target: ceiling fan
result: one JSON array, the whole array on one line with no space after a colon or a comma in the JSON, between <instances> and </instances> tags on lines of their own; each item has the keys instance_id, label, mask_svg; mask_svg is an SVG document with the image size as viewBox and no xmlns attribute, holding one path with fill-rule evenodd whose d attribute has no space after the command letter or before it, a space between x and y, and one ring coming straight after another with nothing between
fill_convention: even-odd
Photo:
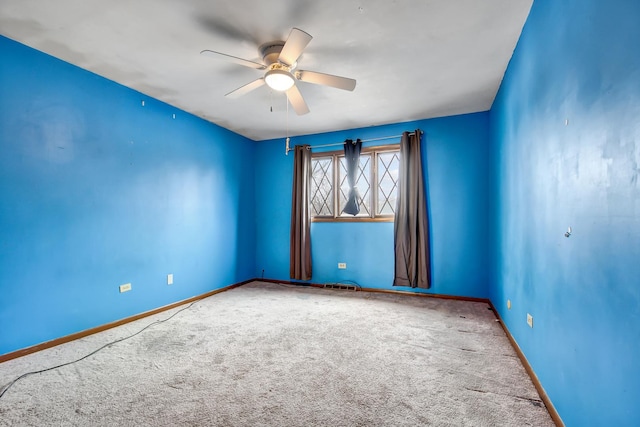
<instances>
[{"instance_id":1,"label":"ceiling fan","mask_svg":"<svg viewBox=\"0 0 640 427\"><path fill-rule=\"evenodd\" d=\"M312 36L296 27L292 29L286 41L276 41L265 43L258 48L264 63L257 62L210 50L203 50L201 54L226 60L244 66L260 70L266 70L263 76L226 94L230 98L236 98L246 94L266 84L274 90L284 92L296 113L300 115L308 113L309 109L295 82L300 81L327 86L350 91L355 89L356 81L353 79L311 71L297 69L297 61L305 48L311 40Z\"/></svg>"}]
</instances>

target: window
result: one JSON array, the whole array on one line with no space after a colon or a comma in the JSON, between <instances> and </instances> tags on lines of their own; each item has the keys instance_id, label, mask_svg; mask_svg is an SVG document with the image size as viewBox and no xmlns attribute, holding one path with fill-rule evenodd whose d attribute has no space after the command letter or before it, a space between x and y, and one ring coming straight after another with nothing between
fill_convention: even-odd
<instances>
[{"instance_id":1,"label":"window","mask_svg":"<svg viewBox=\"0 0 640 427\"><path fill-rule=\"evenodd\" d=\"M378 147L363 148L360 156L355 185L357 189L360 212L355 216L343 213L347 199L349 187L347 179L346 163L343 151L326 153L314 153L312 157L311 208L312 221L393 221L396 205L398 172L399 166L399 145L394 145Z\"/></svg>"}]
</instances>

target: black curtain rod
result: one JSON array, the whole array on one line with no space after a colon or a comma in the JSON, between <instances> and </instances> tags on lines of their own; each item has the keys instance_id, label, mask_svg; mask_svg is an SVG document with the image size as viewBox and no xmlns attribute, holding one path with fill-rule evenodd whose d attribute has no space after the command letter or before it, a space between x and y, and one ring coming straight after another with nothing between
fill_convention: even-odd
<instances>
[{"instance_id":1,"label":"black curtain rod","mask_svg":"<svg viewBox=\"0 0 640 427\"><path fill-rule=\"evenodd\" d=\"M392 139L401 138L402 134L400 135L396 135L374 138L360 140L364 143L385 140ZM321 148L335 146L341 146L345 143L343 142L339 142L341 143L335 143L313 146L311 146L310 149ZM409 132L409 135L412 135L416 132Z\"/></svg>"},{"instance_id":2,"label":"black curtain rod","mask_svg":"<svg viewBox=\"0 0 640 427\"><path fill-rule=\"evenodd\" d=\"M360 140L364 143L369 142L380 141L384 140L401 138L402 134L396 135L374 138ZM321 148L335 146L343 146L345 142L341 142L337 143L326 144L306 147L310 150L317 148ZM291 149L287 143L286 150L287 155L289 151L293 151L293 147ZM415 132L409 132L410 136L415 134Z\"/></svg>"}]
</instances>

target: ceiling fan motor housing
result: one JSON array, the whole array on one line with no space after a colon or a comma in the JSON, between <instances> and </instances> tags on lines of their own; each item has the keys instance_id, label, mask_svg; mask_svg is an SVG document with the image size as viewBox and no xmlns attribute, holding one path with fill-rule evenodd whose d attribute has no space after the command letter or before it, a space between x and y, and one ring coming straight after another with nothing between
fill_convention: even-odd
<instances>
[{"instance_id":1,"label":"ceiling fan motor housing","mask_svg":"<svg viewBox=\"0 0 640 427\"><path fill-rule=\"evenodd\" d=\"M279 91L287 91L294 83L294 77L292 73L293 68L298 64L296 63L291 65L280 62L279 57L284 46L285 42L281 41L274 41L262 45L259 49L263 57L263 61L267 66L267 71L264 77L266 83L273 89Z\"/></svg>"},{"instance_id":2,"label":"ceiling fan motor housing","mask_svg":"<svg viewBox=\"0 0 640 427\"><path fill-rule=\"evenodd\" d=\"M259 50L263 58L263 62L268 66L275 64L279 64L278 59L283 48L285 43L284 41L275 41L266 43L260 46Z\"/></svg>"}]
</instances>

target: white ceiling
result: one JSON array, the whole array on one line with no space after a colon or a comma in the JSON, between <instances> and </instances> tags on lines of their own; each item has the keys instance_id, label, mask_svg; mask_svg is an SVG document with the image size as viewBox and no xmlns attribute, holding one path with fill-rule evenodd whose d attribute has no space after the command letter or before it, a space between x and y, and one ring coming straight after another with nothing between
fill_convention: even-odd
<instances>
[{"instance_id":1,"label":"white ceiling","mask_svg":"<svg viewBox=\"0 0 640 427\"><path fill-rule=\"evenodd\" d=\"M283 137L287 134L286 97L264 86L238 99L224 98L226 93L261 76L263 72L201 55L200 50L209 49L261 62L257 48L264 42L286 39L291 27L297 27L314 36L299 60L299 68L354 78L358 84L353 92L299 82L299 88L312 112L298 117L291 108L287 117L290 136L369 126L489 110L529 12L533 0L144 0L0 0L0 33L6 36L153 97L255 140Z\"/></svg>"}]
</instances>

